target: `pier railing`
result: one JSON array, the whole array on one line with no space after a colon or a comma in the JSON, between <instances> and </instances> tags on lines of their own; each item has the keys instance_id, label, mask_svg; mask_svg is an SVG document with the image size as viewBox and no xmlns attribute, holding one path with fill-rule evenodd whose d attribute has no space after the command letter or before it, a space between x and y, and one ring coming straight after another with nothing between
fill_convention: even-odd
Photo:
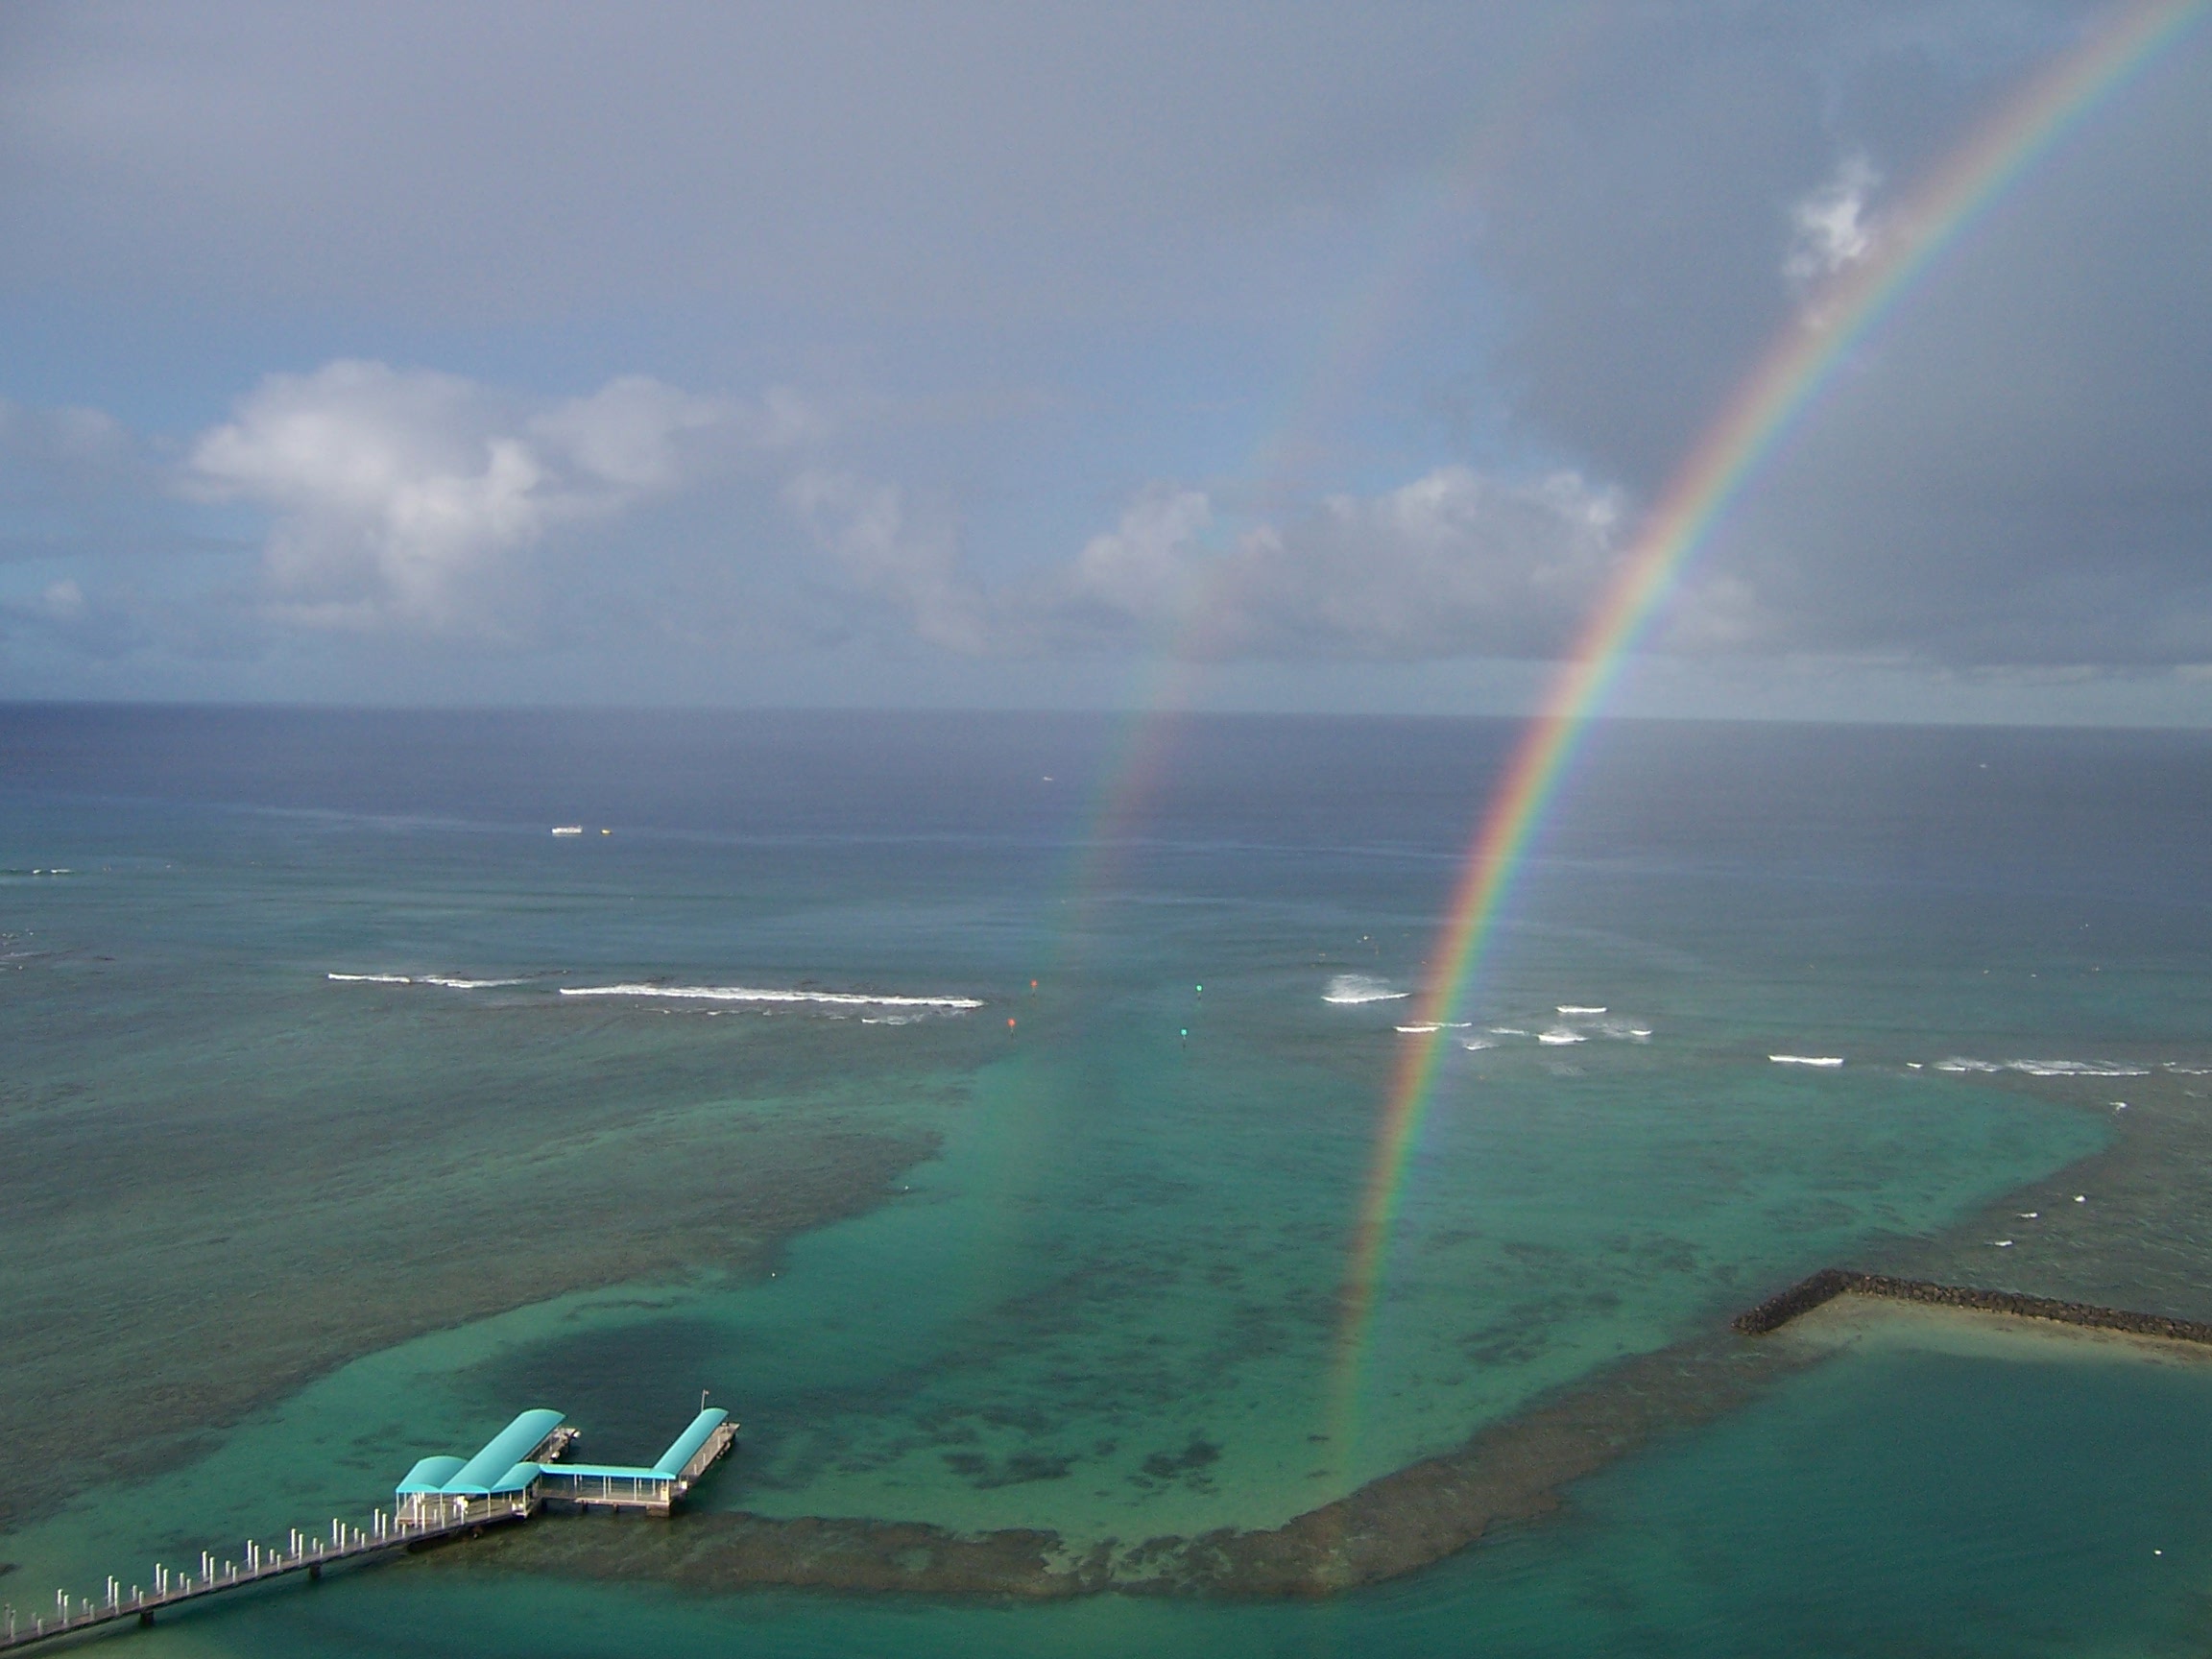
<instances>
[{"instance_id":1,"label":"pier railing","mask_svg":"<svg viewBox=\"0 0 2212 1659\"><path fill-rule=\"evenodd\" d=\"M0 1651L131 1619L151 1625L159 1610L301 1572L319 1578L325 1566L352 1561L503 1522L528 1518L533 1506L530 1498L501 1496L488 1499L438 1498L414 1516L376 1511L366 1528L333 1518L327 1535L291 1530L281 1550L254 1539L246 1541L239 1559L219 1559L213 1552L202 1551L197 1573L156 1562L148 1584L127 1586L110 1575L102 1599L80 1598L59 1589L52 1608L28 1610L0 1604Z\"/></svg>"}]
</instances>

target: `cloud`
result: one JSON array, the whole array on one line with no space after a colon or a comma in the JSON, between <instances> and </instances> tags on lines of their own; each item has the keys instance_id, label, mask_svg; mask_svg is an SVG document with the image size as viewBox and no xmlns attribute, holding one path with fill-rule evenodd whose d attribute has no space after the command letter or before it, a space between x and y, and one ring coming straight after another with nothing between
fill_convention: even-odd
<instances>
[{"instance_id":1,"label":"cloud","mask_svg":"<svg viewBox=\"0 0 2212 1659\"><path fill-rule=\"evenodd\" d=\"M1115 530L1094 537L1082 549L1070 571L1047 588L1039 611L1062 622L1107 631L1131 630L1151 634L1173 628L1194 608L1206 605L1204 537L1214 523L1213 504L1203 492L1156 486L1143 493L1124 511Z\"/></svg>"},{"instance_id":2,"label":"cloud","mask_svg":"<svg viewBox=\"0 0 2212 1659\"><path fill-rule=\"evenodd\" d=\"M1207 493L1161 484L1138 493L1112 529L1094 536L1061 565L987 589L961 570L956 541L946 528L917 528L897 491L845 474L805 473L790 489L793 505L853 586L901 616L925 642L966 655L1020 658L1160 648L1214 661L1420 661L1481 655L1539 658L1558 652L1614 567L1623 517L1618 496L1569 470L1519 481L1450 465L1377 496L1333 495L1301 517L1226 531Z\"/></svg>"},{"instance_id":3,"label":"cloud","mask_svg":"<svg viewBox=\"0 0 2212 1659\"><path fill-rule=\"evenodd\" d=\"M0 560L41 560L73 553L127 553L169 548L175 541L148 512L160 493L159 470L140 438L106 412L82 407L30 408L0 398Z\"/></svg>"},{"instance_id":4,"label":"cloud","mask_svg":"<svg viewBox=\"0 0 2212 1659\"><path fill-rule=\"evenodd\" d=\"M1570 470L1526 480L1502 479L1451 464L1376 496L1331 495L1302 517L1248 527L1218 553L1204 546L1211 515L1204 498L1189 493L1153 494L1134 505L1115 533L1092 541L1064 580L1046 589L1042 622L1094 626L1116 619L1145 635L1179 634L1183 650L1209 658L1416 660L1468 656L1542 657L1560 650L1613 566L1622 518L1619 498Z\"/></svg>"},{"instance_id":5,"label":"cloud","mask_svg":"<svg viewBox=\"0 0 2212 1659\"><path fill-rule=\"evenodd\" d=\"M36 593L0 601L0 638L39 640L62 647L70 656L86 661L110 662L129 658L166 635L173 638L180 632L160 610L148 607L132 589L111 588L88 593L76 579L64 577L47 582Z\"/></svg>"},{"instance_id":6,"label":"cloud","mask_svg":"<svg viewBox=\"0 0 2212 1659\"><path fill-rule=\"evenodd\" d=\"M250 503L272 516L262 559L260 602L269 618L294 626L373 632L388 629L513 638L525 630L534 594L523 559L555 533L612 518L643 500L675 492L731 450L785 443L801 422L792 407L771 403L750 412L641 376L618 377L589 396L534 405L452 374L346 359L302 375L270 374L237 403L232 420L202 434L190 447L184 484L204 501Z\"/></svg>"},{"instance_id":7,"label":"cloud","mask_svg":"<svg viewBox=\"0 0 2212 1659\"><path fill-rule=\"evenodd\" d=\"M6 479L9 500L15 500L29 479L37 477L50 489L68 479L95 488L105 487L117 473L133 469L137 456L137 443L123 424L101 410L74 407L33 409L0 398L0 479Z\"/></svg>"},{"instance_id":8,"label":"cloud","mask_svg":"<svg viewBox=\"0 0 2212 1659\"><path fill-rule=\"evenodd\" d=\"M1292 217L1360 197L1405 159L1426 165L1435 136L1559 26L1544 7L1431 8L1382 25L1353 12L1315 11L1289 29L1270 7L1135 0L1109 10L964 0L934 6L669 3L640 16L576 8L397 1L311 16L257 0L209 0L187 16L158 6L12 8L0 65L0 138L12 187L0 193L1 291L28 276L108 289L363 304L406 323L576 314L605 306L829 307L875 325L890 312L1004 317L1009 311L1126 313L1132 292L1225 313L1252 304L1249 288L1206 295L1188 281L1193 267L1219 269L1224 223L1280 231Z\"/></svg>"},{"instance_id":9,"label":"cloud","mask_svg":"<svg viewBox=\"0 0 2212 1659\"><path fill-rule=\"evenodd\" d=\"M901 616L923 642L970 656L986 653L990 643L980 613L981 596L962 580L958 568L958 544L949 524L918 522L902 489L842 470L809 468L790 479L783 492L788 506L831 563L848 590Z\"/></svg>"},{"instance_id":10,"label":"cloud","mask_svg":"<svg viewBox=\"0 0 2212 1659\"><path fill-rule=\"evenodd\" d=\"M1783 264L1783 274L1801 297L1873 255L1878 244L1878 232L1867 217L1869 200L1883 179L1863 154L1845 156L1831 179L1793 204L1791 212L1791 240Z\"/></svg>"}]
</instances>

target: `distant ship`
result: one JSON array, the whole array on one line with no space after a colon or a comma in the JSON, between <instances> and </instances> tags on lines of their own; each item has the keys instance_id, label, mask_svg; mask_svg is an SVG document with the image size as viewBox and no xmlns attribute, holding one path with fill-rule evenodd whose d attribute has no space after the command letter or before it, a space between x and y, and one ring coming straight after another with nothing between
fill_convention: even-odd
<instances>
[{"instance_id":1,"label":"distant ship","mask_svg":"<svg viewBox=\"0 0 2212 1659\"><path fill-rule=\"evenodd\" d=\"M581 835L584 831L582 826L559 826L552 828L550 833L556 836L570 836Z\"/></svg>"}]
</instances>

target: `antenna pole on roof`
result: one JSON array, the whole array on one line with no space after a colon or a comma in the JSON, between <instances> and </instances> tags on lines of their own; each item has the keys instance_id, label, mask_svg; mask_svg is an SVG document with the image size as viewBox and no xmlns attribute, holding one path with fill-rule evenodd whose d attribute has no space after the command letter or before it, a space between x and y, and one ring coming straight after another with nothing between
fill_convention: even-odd
<instances>
[{"instance_id":1,"label":"antenna pole on roof","mask_svg":"<svg viewBox=\"0 0 2212 1659\"><path fill-rule=\"evenodd\" d=\"M702 1411L706 1409L706 1406L709 1391L704 1388L701 1393L700 1407Z\"/></svg>"}]
</instances>

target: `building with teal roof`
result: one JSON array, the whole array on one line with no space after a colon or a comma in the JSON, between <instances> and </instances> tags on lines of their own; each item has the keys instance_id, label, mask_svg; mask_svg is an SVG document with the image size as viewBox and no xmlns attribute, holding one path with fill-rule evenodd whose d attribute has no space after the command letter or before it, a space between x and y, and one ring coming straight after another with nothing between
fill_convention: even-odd
<instances>
[{"instance_id":1,"label":"building with teal roof","mask_svg":"<svg viewBox=\"0 0 2212 1659\"><path fill-rule=\"evenodd\" d=\"M526 1516L549 1502L584 1507L635 1508L662 1516L734 1442L737 1427L721 1408L704 1407L651 1467L568 1463L558 1460L579 1434L557 1410L537 1407L520 1413L469 1459L441 1455L421 1458L395 1488L396 1512L406 1522Z\"/></svg>"}]
</instances>

